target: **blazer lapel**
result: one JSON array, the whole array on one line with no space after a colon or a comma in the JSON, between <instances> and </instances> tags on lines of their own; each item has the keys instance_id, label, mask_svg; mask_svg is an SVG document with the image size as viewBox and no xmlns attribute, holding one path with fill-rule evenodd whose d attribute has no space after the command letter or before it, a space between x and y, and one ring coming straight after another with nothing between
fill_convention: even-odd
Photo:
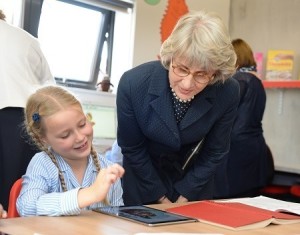
<instances>
[{"instance_id":1,"label":"blazer lapel","mask_svg":"<svg viewBox=\"0 0 300 235\"><path fill-rule=\"evenodd\" d=\"M195 99L191 102L193 102L191 106L188 110L184 117L181 121L179 127L180 130L184 129L188 127L194 123L200 120L204 114L208 112L212 107L213 103L215 99L216 91L215 86L210 86L206 88L203 91L196 95Z\"/></svg>"},{"instance_id":2,"label":"blazer lapel","mask_svg":"<svg viewBox=\"0 0 300 235\"><path fill-rule=\"evenodd\" d=\"M154 96L152 95L156 96L149 104L153 109L154 112L159 116L161 120L174 136L179 143L180 141L178 127L175 119L174 112L172 104L171 93L169 89L168 75L168 71L164 70L166 74L162 77L162 71L159 71L159 75L158 73L153 75L154 77L151 82L149 87L148 94Z\"/></svg>"}]
</instances>

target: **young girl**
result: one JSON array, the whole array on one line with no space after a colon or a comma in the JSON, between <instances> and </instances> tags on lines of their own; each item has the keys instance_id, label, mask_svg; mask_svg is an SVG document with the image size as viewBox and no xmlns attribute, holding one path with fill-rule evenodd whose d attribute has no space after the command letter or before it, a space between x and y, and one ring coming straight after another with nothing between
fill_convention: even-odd
<instances>
[{"instance_id":1,"label":"young girl","mask_svg":"<svg viewBox=\"0 0 300 235\"><path fill-rule=\"evenodd\" d=\"M26 173L23 177L22 189L17 200L17 210L21 216L46 215L51 216L72 215L79 214L82 209L90 209L109 204L115 206L123 205L122 192L120 180L124 173L124 169L120 165L112 163L106 160L100 155L98 155L92 145L93 135L93 130L92 125L87 119L82 109L80 102L71 94L63 88L53 86L49 86L40 89L30 96L27 102L25 113L25 126L28 133L35 144L41 151L34 156L28 166Z\"/></svg>"}]
</instances>

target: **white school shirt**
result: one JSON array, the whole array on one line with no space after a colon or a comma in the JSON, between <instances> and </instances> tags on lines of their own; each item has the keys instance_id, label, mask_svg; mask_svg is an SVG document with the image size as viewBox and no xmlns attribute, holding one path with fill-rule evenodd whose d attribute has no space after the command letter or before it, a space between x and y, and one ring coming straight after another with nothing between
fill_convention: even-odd
<instances>
[{"instance_id":1,"label":"white school shirt","mask_svg":"<svg viewBox=\"0 0 300 235\"><path fill-rule=\"evenodd\" d=\"M39 152L33 157L28 166L26 173L23 177L22 189L17 200L17 209L20 216L26 216L45 215L50 216L73 215L79 214L81 210L78 205L77 195L80 188L89 187L95 180L98 174L91 156L89 158L85 174L81 186L78 182L71 168L60 155L55 155L58 165L63 173L68 191L67 192L63 192L58 174L58 170L48 155L44 152ZM123 198L122 200L123 191L121 187L121 181L119 180L112 185L107 197L110 205L115 206L123 205ZM108 161L99 154L98 155L101 168L105 168L113 163ZM92 209L98 207L106 206L103 202L99 202L83 209Z\"/></svg>"},{"instance_id":2,"label":"white school shirt","mask_svg":"<svg viewBox=\"0 0 300 235\"><path fill-rule=\"evenodd\" d=\"M51 72L48 64L37 39L22 29L9 24L3 20L0 20L0 77L1 81L0 92L1 96L0 103L0 109L7 107L24 107L29 96L31 94L38 88L45 85L55 85L55 81Z\"/></svg>"}]
</instances>

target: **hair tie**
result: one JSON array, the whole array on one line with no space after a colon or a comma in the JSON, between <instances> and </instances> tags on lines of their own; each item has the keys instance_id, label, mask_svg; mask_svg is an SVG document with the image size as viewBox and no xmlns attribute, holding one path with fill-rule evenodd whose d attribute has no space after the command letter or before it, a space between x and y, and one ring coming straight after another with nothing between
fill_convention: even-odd
<instances>
[{"instance_id":1,"label":"hair tie","mask_svg":"<svg viewBox=\"0 0 300 235\"><path fill-rule=\"evenodd\" d=\"M40 117L39 113L34 113L32 116L32 120L35 122L39 122L40 121Z\"/></svg>"}]
</instances>

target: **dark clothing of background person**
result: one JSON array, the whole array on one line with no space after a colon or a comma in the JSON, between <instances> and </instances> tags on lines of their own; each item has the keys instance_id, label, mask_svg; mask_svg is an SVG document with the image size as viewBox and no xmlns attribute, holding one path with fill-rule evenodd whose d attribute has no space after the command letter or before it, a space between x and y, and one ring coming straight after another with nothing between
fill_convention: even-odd
<instances>
[{"instance_id":1,"label":"dark clothing of background person","mask_svg":"<svg viewBox=\"0 0 300 235\"><path fill-rule=\"evenodd\" d=\"M0 110L0 178L1 186L0 201L4 208L8 208L8 198L11 187L16 180L22 176L25 172L28 164L33 155L38 151L34 147L27 143L28 138L25 131L22 129L24 118L24 109L16 107L8 107ZM10 156L8 157L2 157L4 156Z\"/></svg>"},{"instance_id":2,"label":"dark clothing of background person","mask_svg":"<svg viewBox=\"0 0 300 235\"><path fill-rule=\"evenodd\" d=\"M266 95L265 90L261 81L259 78L250 72L243 72L239 71L232 77L240 83L240 102L238 108L238 113L234 122L231 137L231 143L230 150L224 159L226 159L222 165L217 172L216 181L216 189L215 198L251 196L256 196L259 189L267 185L270 181L272 177L274 169L273 160L265 140L263 133L262 121L266 103ZM228 182L226 184L226 177L224 173L227 169L227 177Z\"/></svg>"},{"instance_id":3,"label":"dark clothing of background person","mask_svg":"<svg viewBox=\"0 0 300 235\"><path fill-rule=\"evenodd\" d=\"M153 203L162 195L166 195L173 203L180 194L190 201L204 199L211 199L213 195L213 177L215 169L225 154L229 151L230 139L230 134L239 99L239 89L237 81L230 78L223 83L219 82L208 86L194 97L188 110L181 122L177 125L172 104L172 95L168 78L168 70L163 67L160 60L143 64L124 73L119 83L117 96L118 120L118 142L124 156L123 161L125 172L123 179L123 197L125 205L137 205ZM205 136L205 142L195 162L182 179L173 167L172 162L181 164L180 159L195 145L200 141Z\"/></svg>"}]
</instances>

